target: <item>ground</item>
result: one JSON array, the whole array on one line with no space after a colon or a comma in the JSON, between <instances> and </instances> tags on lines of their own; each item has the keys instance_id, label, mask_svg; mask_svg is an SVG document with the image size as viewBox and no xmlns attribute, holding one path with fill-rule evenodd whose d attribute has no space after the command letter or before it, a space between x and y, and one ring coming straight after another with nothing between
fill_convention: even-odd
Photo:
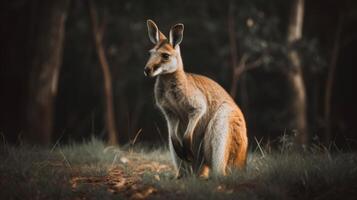
<instances>
[{"instance_id":1,"label":"ground","mask_svg":"<svg viewBox=\"0 0 357 200\"><path fill-rule=\"evenodd\" d=\"M303 199L355 199L357 195L357 155L353 153L340 152L332 153L321 147L312 149L303 153L298 153L291 151L284 147L277 151L269 152L259 147L255 150L250 150L247 171L235 171L226 177L213 177L208 180L202 180L193 176L178 180L173 177L175 173L166 147L149 149L139 145L122 147L109 147L99 140L93 139L82 144L73 144L61 145L56 143L52 148L45 148L31 147L26 145L14 146L3 143L0 149L0 199L172 199Z\"/></svg>"}]
</instances>

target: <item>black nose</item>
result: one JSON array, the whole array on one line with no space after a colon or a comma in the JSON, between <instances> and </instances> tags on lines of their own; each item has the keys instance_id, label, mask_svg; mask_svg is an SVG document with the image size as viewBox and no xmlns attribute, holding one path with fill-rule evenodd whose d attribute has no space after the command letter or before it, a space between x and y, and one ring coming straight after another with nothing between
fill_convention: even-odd
<instances>
[{"instance_id":1,"label":"black nose","mask_svg":"<svg viewBox=\"0 0 357 200\"><path fill-rule=\"evenodd\" d=\"M151 69L152 68L146 67L144 69L144 75L147 76L151 74Z\"/></svg>"}]
</instances>

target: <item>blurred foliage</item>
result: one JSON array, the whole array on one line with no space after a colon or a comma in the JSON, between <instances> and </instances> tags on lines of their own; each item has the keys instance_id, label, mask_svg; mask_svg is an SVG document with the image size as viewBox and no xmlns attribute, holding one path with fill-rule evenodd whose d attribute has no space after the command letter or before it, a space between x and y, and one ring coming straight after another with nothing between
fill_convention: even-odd
<instances>
[{"instance_id":1,"label":"blurred foliage","mask_svg":"<svg viewBox=\"0 0 357 200\"><path fill-rule=\"evenodd\" d=\"M121 142L126 142L135 136L139 129L144 130L139 138L148 141L154 141L165 142L166 134L165 122L154 105L153 94L153 86L154 80L148 80L143 75L143 68L148 57L147 51L151 48L146 29L146 20L150 18L156 21L163 34L168 34L169 28L176 23L181 22L185 24L184 38L181 48L186 71L205 75L217 81L229 91L232 67L228 34L228 17L229 9L233 6L234 12L236 37L238 50L238 59L245 54L249 55L248 63L260 58L265 62L260 67L243 75L246 82L249 100L243 108L247 118L250 135L263 135L279 132L291 128L287 123L288 113L284 110L288 93L283 78L283 70L289 69L287 58L286 32L289 7L289 1L277 0L272 3L264 0L220 1L161 1L157 0L145 1L132 1L126 0L120 1L109 0L105 1L95 1L99 13L100 21L104 31L104 43L106 47L106 54L112 70L116 114ZM102 116L103 112L103 90L101 73L94 49L86 4L86 1L72 1L71 7L67 22L67 31L63 63L59 87L59 95L57 101L57 114L56 129L59 135L64 131L67 138L80 138L91 133L104 137ZM303 67L309 72L320 72L326 65L324 57L320 52L317 40L313 38L307 38L293 46L303 55ZM238 104L242 103L241 96L238 96Z\"/></svg>"}]
</instances>

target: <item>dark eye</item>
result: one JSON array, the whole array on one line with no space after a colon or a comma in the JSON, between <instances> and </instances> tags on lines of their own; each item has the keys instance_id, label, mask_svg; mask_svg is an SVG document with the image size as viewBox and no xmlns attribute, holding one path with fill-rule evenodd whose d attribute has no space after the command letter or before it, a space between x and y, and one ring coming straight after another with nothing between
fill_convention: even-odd
<instances>
[{"instance_id":1,"label":"dark eye","mask_svg":"<svg viewBox=\"0 0 357 200\"><path fill-rule=\"evenodd\" d=\"M170 55L166 53L162 53L161 55L163 59L168 60L170 56Z\"/></svg>"}]
</instances>

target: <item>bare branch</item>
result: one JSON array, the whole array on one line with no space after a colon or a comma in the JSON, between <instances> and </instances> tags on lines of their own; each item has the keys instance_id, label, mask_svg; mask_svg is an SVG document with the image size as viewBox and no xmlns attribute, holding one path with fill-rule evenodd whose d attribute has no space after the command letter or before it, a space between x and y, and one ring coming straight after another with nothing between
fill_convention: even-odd
<instances>
[{"instance_id":1,"label":"bare branch","mask_svg":"<svg viewBox=\"0 0 357 200\"><path fill-rule=\"evenodd\" d=\"M228 32L230 48L232 67L232 79L230 91L230 95L234 98L236 97L236 93L238 81L241 75L246 71L256 68L261 65L264 61L263 56L257 60L247 65L247 62L250 56L249 54L245 53L243 54L238 63L238 54L236 37L235 26L234 9L234 5L235 4L231 3L228 9L229 10L228 17L227 22L228 20Z\"/></svg>"},{"instance_id":2,"label":"bare branch","mask_svg":"<svg viewBox=\"0 0 357 200\"><path fill-rule=\"evenodd\" d=\"M264 55L263 55L254 61L250 62L247 63L248 58L249 60L249 55L244 53L240 60L239 64L235 67L234 71L234 75L238 77L239 78L243 73L257 68L261 66L264 62Z\"/></svg>"},{"instance_id":3,"label":"bare branch","mask_svg":"<svg viewBox=\"0 0 357 200\"><path fill-rule=\"evenodd\" d=\"M232 80L230 90L230 94L233 98L234 99L236 97L237 83L238 80L235 74L236 74L237 59L237 55L236 36L235 30L234 23L235 25L234 14L234 8L232 3L231 2L229 7L228 22L228 32L230 48L232 63Z\"/></svg>"},{"instance_id":4,"label":"bare branch","mask_svg":"<svg viewBox=\"0 0 357 200\"><path fill-rule=\"evenodd\" d=\"M260 67L263 63L264 65L264 55L260 57L254 61L250 63L246 64L245 71L247 71Z\"/></svg>"},{"instance_id":5,"label":"bare branch","mask_svg":"<svg viewBox=\"0 0 357 200\"><path fill-rule=\"evenodd\" d=\"M229 9L228 22L228 32L231 56L232 66L234 69L237 65L237 53L236 36L235 28L234 11L234 7L231 2Z\"/></svg>"},{"instance_id":6,"label":"bare branch","mask_svg":"<svg viewBox=\"0 0 357 200\"><path fill-rule=\"evenodd\" d=\"M249 57L249 55L245 53L244 53L240 60L239 64L234 67L234 73L233 75L238 79L245 70L246 68L246 63Z\"/></svg>"}]
</instances>

